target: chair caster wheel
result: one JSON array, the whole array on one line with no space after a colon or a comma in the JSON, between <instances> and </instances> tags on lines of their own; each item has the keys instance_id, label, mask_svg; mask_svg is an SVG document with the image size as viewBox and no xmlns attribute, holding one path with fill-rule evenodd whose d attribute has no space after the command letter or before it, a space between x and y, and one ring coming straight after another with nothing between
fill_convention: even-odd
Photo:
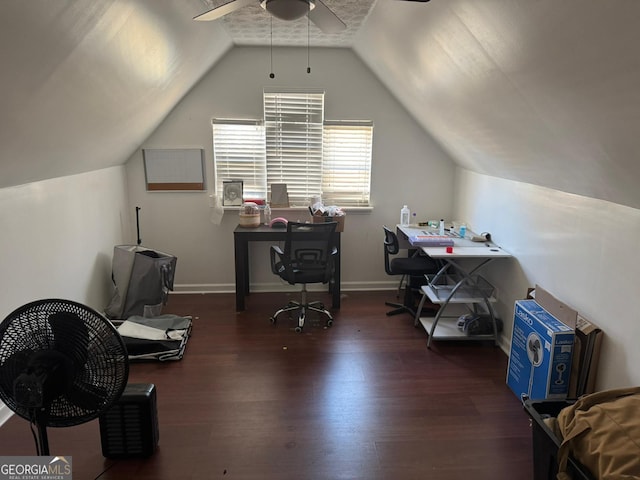
<instances>
[{"instance_id":1,"label":"chair caster wheel","mask_svg":"<svg viewBox=\"0 0 640 480\"><path fill-rule=\"evenodd\" d=\"M326 326L328 327L331 327L333 324L333 320L329 320L326 322Z\"/></svg>"},{"instance_id":2,"label":"chair caster wheel","mask_svg":"<svg viewBox=\"0 0 640 480\"><path fill-rule=\"evenodd\" d=\"M302 331L302 327L298 326L296 327L295 328L295 332L297 333L301 333Z\"/></svg>"},{"instance_id":3,"label":"chair caster wheel","mask_svg":"<svg viewBox=\"0 0 640 480\"><path fill-rule=\"evenodd\" d=\"M276 323L276 318L274 317L272 317L269 319L271 324L275 325Z\"/></svg>"}]
</instances>

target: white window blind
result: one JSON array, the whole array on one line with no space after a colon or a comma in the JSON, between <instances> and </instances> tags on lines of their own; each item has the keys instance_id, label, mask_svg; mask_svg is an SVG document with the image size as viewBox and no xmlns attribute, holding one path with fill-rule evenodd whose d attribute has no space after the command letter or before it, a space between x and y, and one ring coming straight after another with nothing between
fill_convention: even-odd
<instances>
[{"instance_id":1,"label":"white window blind","mask_svg":"<svg viewBox=\"0 0 640 480\"><path fill-rule=\"evenodd\" d=\"M274 92L264 91L264 108L267 175L267 183L286 183L291 205L306 205L310 197L321 193L322 180L324 92Z\"/></svg>"},{"instance_id":2,"label":"white window blind","mask_svg":"<svg viewBox=\"0 0 640 480\"><path fill-rule=\"evenodd\" d=\"M221 194L223 190L223 181L234 180L241 180L243 184L243 198L248 199L266 199L267 187L267 180L264 135L264 126L257 120L240 120L214 119L213 124L213 142L214 164L216 179L216 193Z\"/></svg>"},{"instance_id":3,"label":"white window blind","mask_svg":"<svg viewBox=\"0 0 640 480\"><path fill-rule=\"evenodd\" d=\"M290 92L264 91L264 124L258 120L242 120L214 119L213 124L213 144L216 181L216 192L222 193L223 180L239 180L243 181L245 199L265 199L270 185L274 183L287 183L290 203L294 206L307 205L309 198L321 194L326 204L344 207L369 206L371 173L373 125L370 121L324 121L324 93L318 91Z\"/></svg>"},{"instance_id":4,"label":"white window blind","mask_svg":"<svg viewBox=\"0 0 640 480\"><path fill-rule=\"evenodd\" d=\"M325 122L324 129L323 165L322 174L322 193L325 203L340 205L341 207L358 206L368 206L370 199L371 167L373 126L371 121L365 122Z\"/></svg>"}]
</instances>

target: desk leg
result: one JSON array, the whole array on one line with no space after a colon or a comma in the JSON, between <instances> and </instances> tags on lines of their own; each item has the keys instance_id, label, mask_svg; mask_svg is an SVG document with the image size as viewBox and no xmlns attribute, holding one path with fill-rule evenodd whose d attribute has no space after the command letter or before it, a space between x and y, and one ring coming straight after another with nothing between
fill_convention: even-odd
<instances>
[{"instance_id":1,"label":"desk leg","mask_svg":"<svg viewBox=\"0 0 640 480\"><path fill-rule=\"evenodd\" d=\"M332 289L332 307L338 309L340 308L341 304L341 246L340 242L341 238L340 234L337 234L335 242L337 250L337 254L336 263L334 267L334 275Z\"/></svg>"},{"instance_id":2,"label":"desk leg","mask_svg":"<svg viewBox=\"0 0 640 480\"><path fill-rule=\"evenodd\" d=\"M245 310L245 296L248 291L248 242L245 240L240 238L236 235L234 238L235 273L236 308L236 311L241 311Z\"/></svg>"}]
</instances>

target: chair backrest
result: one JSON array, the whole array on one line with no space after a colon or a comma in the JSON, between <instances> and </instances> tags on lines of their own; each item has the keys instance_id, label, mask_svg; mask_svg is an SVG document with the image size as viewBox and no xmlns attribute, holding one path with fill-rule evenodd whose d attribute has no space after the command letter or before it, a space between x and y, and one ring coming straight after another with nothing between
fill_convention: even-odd
<instances>
[{"instance_id":1,"label":"chair backrest","mask_svg":"<svg viewBox=\"0 0 640 480\"><path fill-rule=\"evenodd\" d=\"M333 262L335 250L334 233L338 222L314 223L308 223L288 222L285 242L283 263L289 279L297 278L298 283L327 283L333 274L334 266Z\"/></svg>"},{"instance_id":2,"label":"chair backrest","mask_svg":"<svg viewBox=\"0 0 640 480\"><path fill-rule=\"evenodd\" d=\"M390 267L390 256L398 254L399 250L399 242L396 234L390 229L386 226L383 226L385 236L384 237L384 253L385 269L386 273L390 275L394 275Z\"/></svg>"}]
</instances>

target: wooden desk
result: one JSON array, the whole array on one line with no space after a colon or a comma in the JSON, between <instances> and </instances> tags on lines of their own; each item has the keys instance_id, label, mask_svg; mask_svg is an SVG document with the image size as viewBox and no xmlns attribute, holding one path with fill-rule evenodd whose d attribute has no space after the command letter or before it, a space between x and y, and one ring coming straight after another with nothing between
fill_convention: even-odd
<instances>
[{"instance_id":1,"label":"wooden desk","mask_svg":"<svg viewBox=\"0 0 640 480\"><path fill-rule=\"evenodd\" d=\"M237 226L234 231L235 278L236 288L236 311L241 311L245 310L245 298L250 292L249 251L249 242L256 242L254 241L277 243L285 240L286 234L286 229L271 228L267 226L262 225L256 228L250 228ZM332 294L332 308L340 308L340 285L341 273L340 269L341 247L340 242L341 236L339 232L335 233L334 243L338 251L335 264L335 269L333 278L329 285L330 290ZM269 257L264 258L267 266L269 263Z\"/></svg>"}]
</instances>

